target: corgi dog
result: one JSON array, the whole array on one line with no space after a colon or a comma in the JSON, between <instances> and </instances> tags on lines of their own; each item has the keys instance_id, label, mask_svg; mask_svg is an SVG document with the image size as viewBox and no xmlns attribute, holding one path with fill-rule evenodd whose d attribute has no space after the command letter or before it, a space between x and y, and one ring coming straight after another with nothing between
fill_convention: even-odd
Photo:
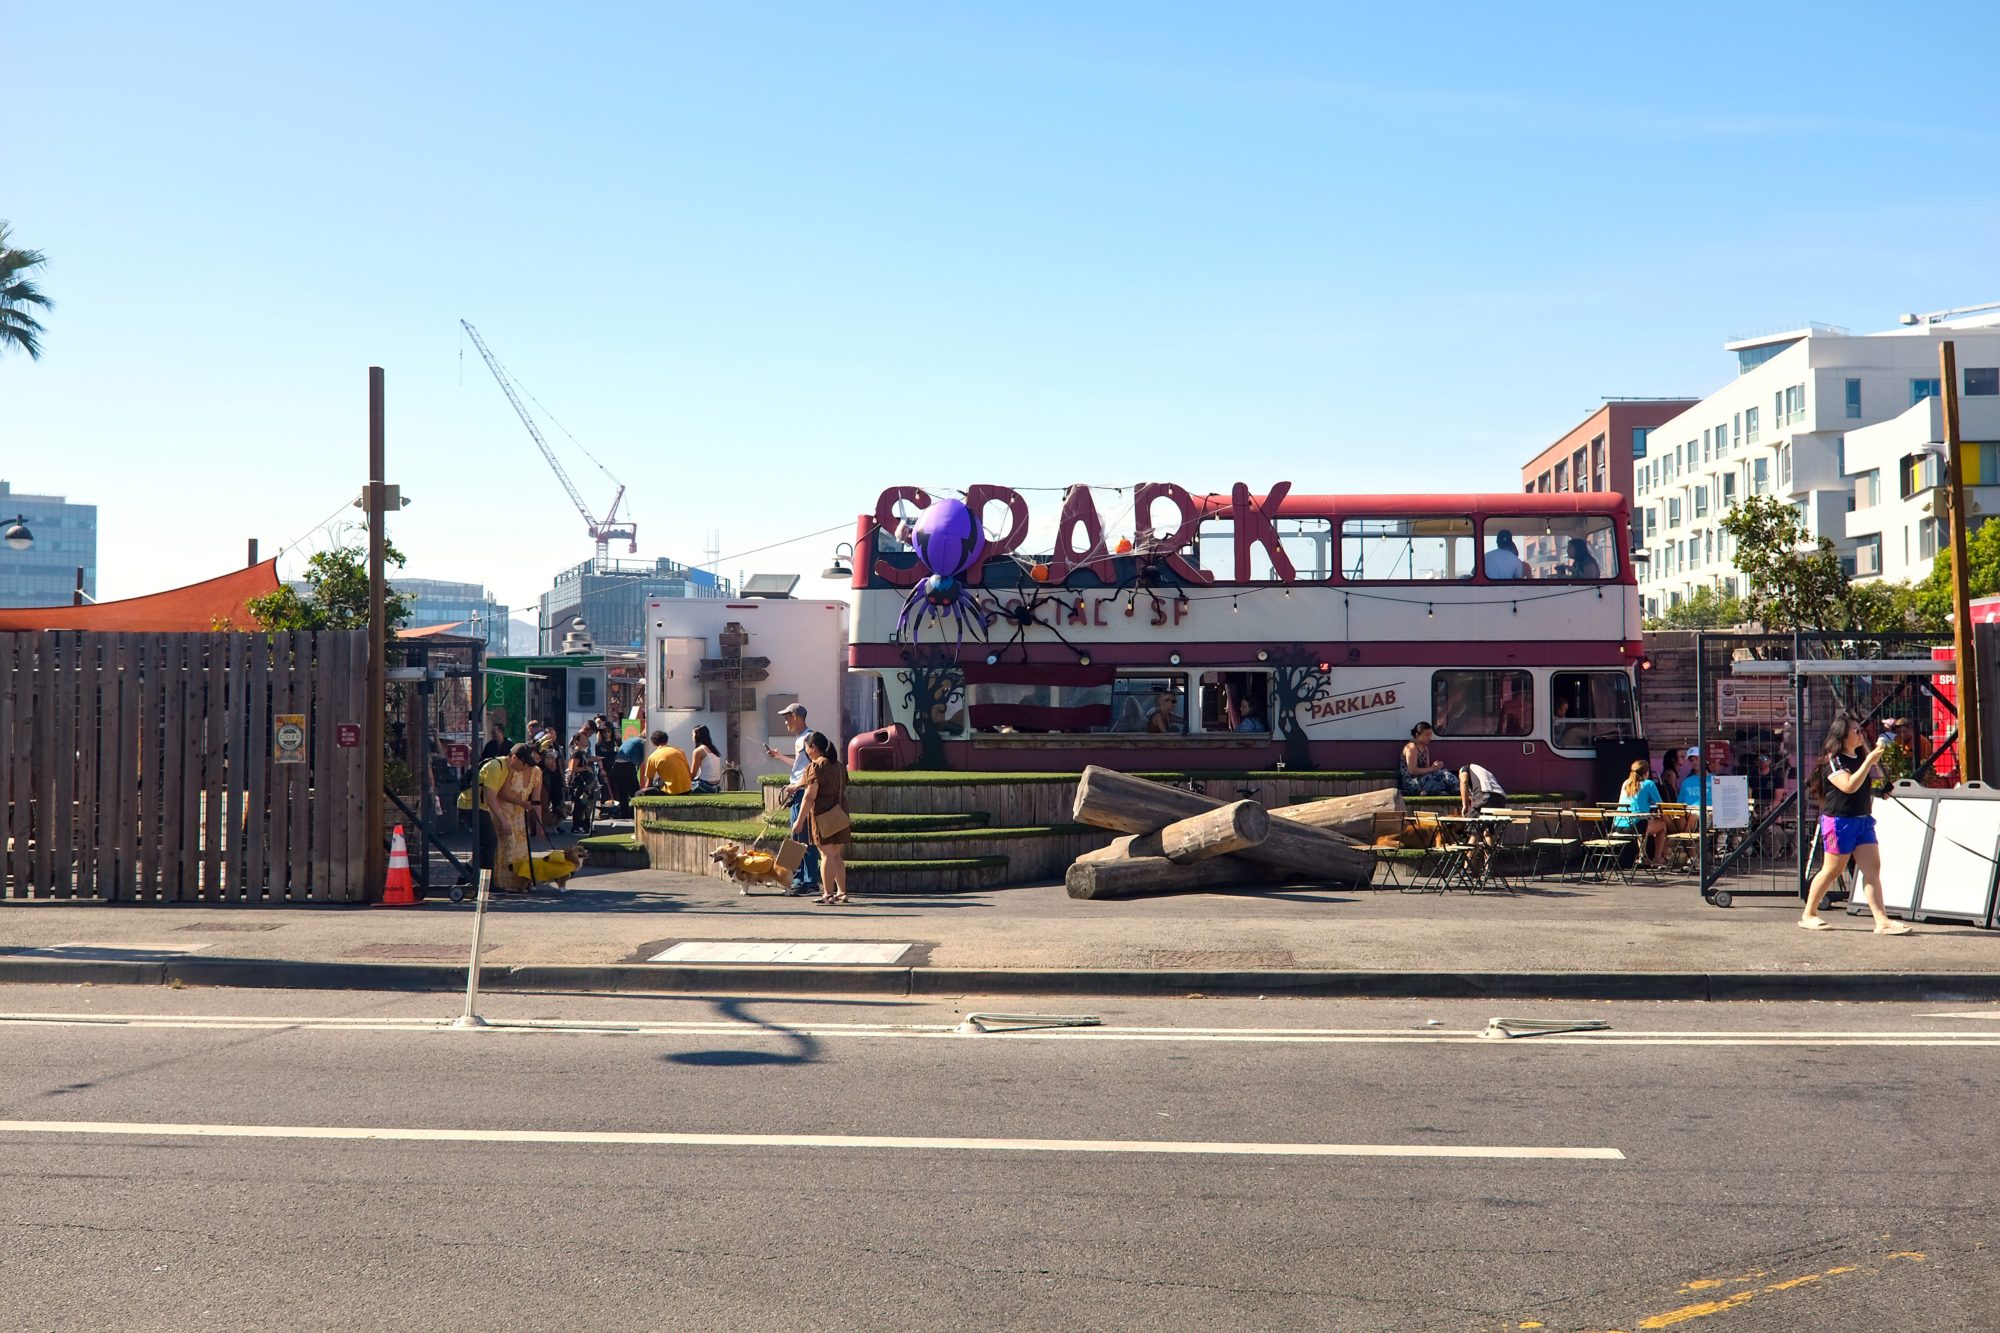
<instances>
[{"instance_id":1,"label":"corgi dog","mask_svg":"<svg viewBox=\"0 0 2000 1333\"><path fill-rule=\"evenodd\" d=\"M789 888L791 873L782 868L773 854L735 845L728 845L716 849L711 855L711 860L723 868L725 875L738 884L741 894L748 895L752 883L767 883Z\"/></svg>"}]
</instances>

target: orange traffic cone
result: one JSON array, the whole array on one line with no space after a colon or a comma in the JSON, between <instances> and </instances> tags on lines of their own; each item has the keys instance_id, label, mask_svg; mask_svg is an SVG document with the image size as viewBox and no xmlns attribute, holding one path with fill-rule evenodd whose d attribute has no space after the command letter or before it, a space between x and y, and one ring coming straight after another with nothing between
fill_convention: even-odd
<instances>
[{"instance_id":1,"label":"orange traffic cone","mask_svg":"<svg viewBox=\"0 0 2000 1333\"><path fill-rule=\"evenodd\" d=\"M409 864L403 825L398 824L394 828L386 878L383 905L388 906L416 905L415 888Z\"/></svg>"}]
</instances>

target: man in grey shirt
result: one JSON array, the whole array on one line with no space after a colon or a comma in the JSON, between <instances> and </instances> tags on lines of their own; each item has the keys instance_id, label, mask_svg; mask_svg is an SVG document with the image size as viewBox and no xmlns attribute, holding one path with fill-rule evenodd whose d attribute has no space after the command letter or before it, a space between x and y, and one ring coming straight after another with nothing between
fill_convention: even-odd
<instances>
[{"instance_id":1,"label":"man in grey shirt","mask_svg":"<svg viewBox=\"0 0 2000 1333\"><path fill-rule=\"evenodd\" d=\"M805 745L808 730L806 707L795 702L780 710L787 732L795 738L790 779L782 794L791 814L791 827L797 827L803 798L805 778L811 761ZM789 892L794 896L817 895L821 892L819 849L811 844L810 825L808 820L805 857L794 875ZM766 745L768 757L781 760L786 757L782 752Z\"/></svg>"}]
</instances>

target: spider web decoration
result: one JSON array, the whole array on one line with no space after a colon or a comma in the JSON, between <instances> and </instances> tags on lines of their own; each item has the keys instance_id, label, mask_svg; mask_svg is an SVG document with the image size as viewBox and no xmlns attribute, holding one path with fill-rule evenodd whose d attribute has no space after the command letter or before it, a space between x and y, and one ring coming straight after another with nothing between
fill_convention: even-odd
<instances>
[{"instance_id":1,"label":"spider web decoration","mask_svg":"<svg viewBox=\"0 0 2000 1333\"><path fill-rule=\"evenodd\" d=\"M1084 651L1068 640L1060 626L1061 617L1071 604L1063 594L1068 590L1037 583L1029 588L1027 596L1012 605L1003 604L998 598L988 594L985 610L996 627L1012 628L1008 638L990 654L990 660L996 663L1006 660L1008 650L1021 648L1020 661L1028 661L1026 635L1031 628L1045 628L1065 647L1080 657L1084 655ZM1054 619L1043 619L1044 608L1053 608Z\"/></svg>"}]
</instances>

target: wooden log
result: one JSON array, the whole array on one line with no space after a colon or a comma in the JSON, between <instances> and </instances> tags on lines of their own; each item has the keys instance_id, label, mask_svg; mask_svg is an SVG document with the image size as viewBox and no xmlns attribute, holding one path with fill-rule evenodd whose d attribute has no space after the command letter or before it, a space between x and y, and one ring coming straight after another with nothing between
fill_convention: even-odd
<instances>
[{"instance_id":1,"label":"wooden log","mask_svg":"<svg viewBox=\"0 0 2000 1333\"><path fill-rule=\"evenodd\" d=\"M1099 851L1073 862L1066 875L1067 894L1074 899L1124 899L1143 894L1261 883L1268 879L1267 870L1227 855L1183 865L1159 856L1105 856Z\"/></svg>"},{"instance_id":2,"label":"wooden log","mask_svg":"<svg viewBox=\"0 0 2000 1333\"><path fill-rule=\"evenodd\" d=\"M1373 840L1376 815L1402 815L1407 811L1401 792L1391 787L1374 791L1311 801L1271 810L1272 817L1290 820L1366 842Z\"/></svg>"},{"instance_id":3,"label":"wooden log","mask_svg":"<svg viewBox=\"0 0 2000 1333\"><path fill-rule=\"evenodd\" d=\"M1260 844L1268 834L1269 814L1256 802L1240 801L1178 821L1152 832L1121 837L1105 848L1086 854L1083 859L1095 861L1136 857L1163 857L1177 864L1190 864Z\"/></svg>"},{"instance_id":4,"label":"wooden log","mask_svg":"<svg viewBox=\"0 0 2000 1333\"><path fill-rule=\"evenodd\" d=\"M1217 809L1225 803L1201 794L1163 785L1098 766L1088 766L1079 783L1073 809L1074 821L1133 834L1151 833L1177 821ZM1370 884L1374 870L1373 854L1354 839L1295 820L1271 820L1265 840L1234 855L1315 882L1360 886Z\"/></svg>"},{"instance_id":5,"label":"wooden log","mask_svg":"<svg viewBox=\"0 0 2000 1333\"><path fill-rule=\"evenodd\" d=\"M1264 807L1253 801L1241 800L1168 825L1154 833L1141 836L1141 842L1158 838L1162 855L1174 863L1185 865L1257 846L1268 837L1270 817Z\"/></svg>"}]
</instances>

